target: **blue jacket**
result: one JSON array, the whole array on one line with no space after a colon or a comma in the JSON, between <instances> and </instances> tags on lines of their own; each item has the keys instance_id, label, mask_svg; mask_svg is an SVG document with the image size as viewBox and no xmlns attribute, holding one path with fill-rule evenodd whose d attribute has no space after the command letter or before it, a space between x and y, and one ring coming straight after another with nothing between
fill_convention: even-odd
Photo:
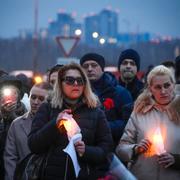
<instances>
[{"instance_id":1,"label":"blue jacket","mask_svg":"<svg viewBox=\"0 0 180 180\"><path fill-rule=\"evenodd\" d=\"M99 98L102 104L102 108L104 109L106 116L111 128L112 134L115 144L117 144L123 132L125 126L130 115L132 108L132 102L133 104L132 98L129 92L123 87L119 85L117 80L114 75L108 72L104 72L101 78L95 82L91 82L91 83L93 90Z\"/></svg>"}]
</instances>

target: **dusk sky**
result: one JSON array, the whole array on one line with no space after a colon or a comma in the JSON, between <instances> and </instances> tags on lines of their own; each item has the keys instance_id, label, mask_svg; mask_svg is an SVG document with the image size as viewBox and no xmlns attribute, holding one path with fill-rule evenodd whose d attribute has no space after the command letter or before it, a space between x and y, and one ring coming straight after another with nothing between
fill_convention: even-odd
<instances>
[{"instance_id":1,"label":"dusk sky","mask_svg":"<svg viewBox=\"0 0 180 180\"><path fill-rule=\"evenodd\" d=\"M99 13L103 8L110 7L114 10L119 10L119 32L128 32L126 31L135 32L147 32L164 35L170 35L174 37L180 37L180 0L39 0L39 9L38 24L38 28L48 28L48 19L52 19L56 20L58 9L64 9L68 13L77 12L74 14L77 14L75 18L78 22L82 22L84 15L87 15L91 13ZM34 26L34 0L0 0L0 37L5 38L13 37L18 35L19 30L25 29L29 29L33 30Z\"/></svg>"}]
</instances>

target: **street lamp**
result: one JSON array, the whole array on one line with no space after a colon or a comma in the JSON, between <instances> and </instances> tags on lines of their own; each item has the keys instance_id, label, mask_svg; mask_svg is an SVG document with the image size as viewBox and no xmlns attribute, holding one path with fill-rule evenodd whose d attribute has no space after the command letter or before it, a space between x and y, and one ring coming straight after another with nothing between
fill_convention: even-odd
<instances>
[{"instance_id":1,"label":"street lamp","mask_svg":"<svg viewBox=\"0 0 180 180\"><path fill-rule=\"evenodd\" d=\"M103 45L105 43L105 39L104 38L100 38L99 41L99 43Z\"/></svg>"},{"instance_id":2,"label":"street lamp","mask_svg":"<svg viewBox=\"0 0 180 180\"><path fill-rule=\"evenodd\" d=\"M78 36L80 36L82 33L81 29L76 29L75 31L75 35Z\"/></svg>"},{"instance_id":3,"label":"street lamp","mask_svg":"<svg viewBox=\"0 0 180 180\"><path fill-rule=\"evenodd\" d=\"M93 32L92 35L92 37L96 39L97 37L98 39L99 34L97 32Z\"/></svg>"}]
</instances>

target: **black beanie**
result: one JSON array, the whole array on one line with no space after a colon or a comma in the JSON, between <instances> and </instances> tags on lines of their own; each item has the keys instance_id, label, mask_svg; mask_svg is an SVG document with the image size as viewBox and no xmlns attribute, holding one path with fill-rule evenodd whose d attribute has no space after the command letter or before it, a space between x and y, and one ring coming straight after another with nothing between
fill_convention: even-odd
<instances>
[{"instance_id":1,"label":"black beanie","mask_svg":"<svg viewBox=\"0 0 180 180\"><path fill-rule=\"evenodd\" d=\"M84 63L84 62L92 60L97 62L100 66L102 69L103 71L105 66L105 61L104 57L98 54L94 53L88 53L84 55L80 60L80 65L83 65Z\"/></svg>"},{"instance_id":2,"label":"black beanie","mask_svg":"<svg viewBox=\"0 0 180 180\"><path fill-rule=\"evenodd\" d=\"M140 67L140 57L138 53L136 53L138 52L132 49L126 49L128 50L124 50L120 55L118 63L118 69L120 69L120 66L123 61L123 60L127 59L131 59L135 62L137 67L137 71L139 71Z\"/></svg>"},{"instance_id":3,"label":"black beanie","mask_svg":"<svg viewBox=\"0 0 180 180\"><path fill-rule=\"evenodd\" d=\"M20 92L20 98L22 98L24 94L23 90L22 89L22 83L17 77L10 75L5 74L1 76L0 79L0 88L4 87L2 86L7 86L12 85L16 87Z\"/></svg>"}]
</instances>

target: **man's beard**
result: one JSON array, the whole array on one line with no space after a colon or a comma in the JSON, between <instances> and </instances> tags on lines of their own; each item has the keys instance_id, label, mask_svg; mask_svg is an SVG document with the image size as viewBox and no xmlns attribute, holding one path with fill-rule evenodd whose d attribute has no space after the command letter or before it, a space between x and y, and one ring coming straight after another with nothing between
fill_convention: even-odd
<instances>
[{"instance_id":1,"label":"man's beard","mask_svg":"<svg viewBox=\"0 0 180 180\"><path fill-rule=\"evenodd\" d=\"M127 71L123 73L123 79L126 81L132 81L134 79L135 75L135 74L130 71Z\"/></svg>"}]
</instances>

